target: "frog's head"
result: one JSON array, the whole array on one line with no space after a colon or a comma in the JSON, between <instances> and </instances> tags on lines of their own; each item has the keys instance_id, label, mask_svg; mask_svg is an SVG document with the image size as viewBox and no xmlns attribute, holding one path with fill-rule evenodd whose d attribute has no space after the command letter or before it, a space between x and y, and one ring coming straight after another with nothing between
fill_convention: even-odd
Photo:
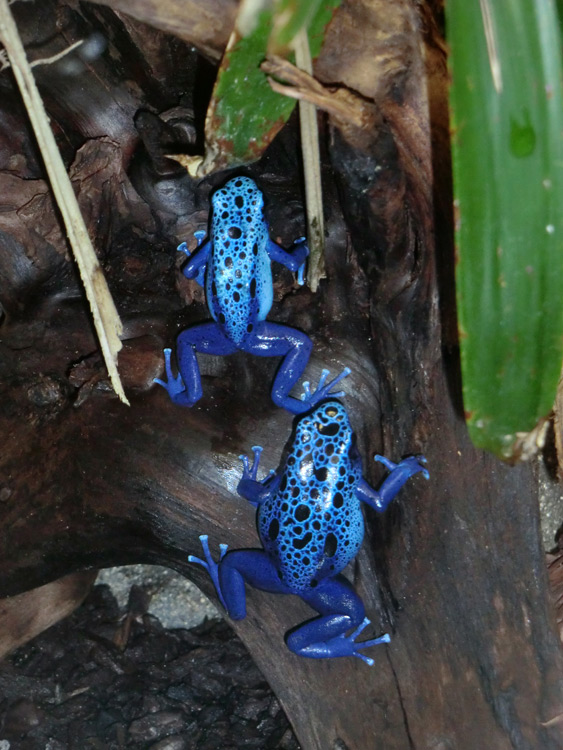
<instances>
[{"instance_id":1,"label":"frog's head","mask_svg":"<svg viewBox=\"0 0 563 750\"><path fill-rule=\"evenodd\" d=\"M226 222L230 217L234 218L235 214L250 223L254 217L261 216L264 203L263 195L253 180L248 177L241 176L230 179L225 185L213 194L212 201L214 216L219 217Z\"/></svg>"},{"instance_id":2,"label":"frog's head","mask_svg":"<svg viewBox=\"0 0 563 750\"><path fill-rule=\"evenodd\" d=\"M310 442L313 447L322 447L329 442L334 444L336 449L340 452L336 445L348 450L353 441L353 432L345 409L339 401L333 399L329 399L322 402L298 421L296 429L296 440L303 443Z\"/></svg>"}]
</instances>

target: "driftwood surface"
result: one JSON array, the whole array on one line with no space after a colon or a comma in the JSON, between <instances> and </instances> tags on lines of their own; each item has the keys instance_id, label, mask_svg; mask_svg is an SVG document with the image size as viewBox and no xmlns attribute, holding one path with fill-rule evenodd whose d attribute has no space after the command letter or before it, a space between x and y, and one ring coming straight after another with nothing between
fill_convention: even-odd
<instances>
[{"instance_id":1,"label":"driftwood surface","mask_svg":"<svg viewBox=\"0 0 563 750\"><path fill-rule=\"evenodd\" d=\"M300 600L248 590L248 617L233 625L278 696L305 750L434 749L512 748L560 748L563 724L542 725L563 712L563 664L549 597L538 519L539 480L531 463L512 468L471 447L463 421L455 333L445 54L438 3L409 0L345 2L333 20L316 72L320 81L345 87L362 106L368 127L321 117L326 138L324 172L328 234L327 277L315 296L278 268L271 319L302 328L316 345L306 376L314 382L325 365L335 372L349 365L346 405L355 428L367 478L375 485L383 475L371 458L377 452L394 458L421 451L428 457L431 481L412 480L382 518L368 510L366 542L349 572L373 623L367 635L390 631L392 644L372 650L373 669L356 659L317 661L296 657L284 647L283 633L312 615ZM209 193L226 175L195 182L165 156L175 142L196 149L213 74L211 62L229 35L225 25L213 33L196 25L180 39L150 25L155 3L130 2L131 16L110 0L95 4L46 0L12 5L31 58L48 57L78 39L98 31L107 40L108 50L92 62L74 55L36 70L37 79L126 330L119 366L132 408L121 405L109 390L84 301L37 152L9 70L0 73L0 282L1 286L0 369L2 450L0 460L0 596L12 596L82 569L138 562L166 564L194 580L213 599L212 586L202 571L186 562L189 553L199 553L199 533L235 548L257 546L253 509L234 492L241 471L238 455L261 443L264 469L278 466L293 420L270 402L269 388L277 362L236 355L227 359L201 358L205 397L192 409L176 408L151 380L162 372L162 346L172 344L179 329L207 318L201 290L178 274L175 246L206 225ZM293 119L260 162L249 170L266 192L272 236L288 245L303 232L303 212L297 136ZM232 4L225 2L224 23L232 22ZM186 40L204 50L200 58Z\"/></svg>"}]
</instances>

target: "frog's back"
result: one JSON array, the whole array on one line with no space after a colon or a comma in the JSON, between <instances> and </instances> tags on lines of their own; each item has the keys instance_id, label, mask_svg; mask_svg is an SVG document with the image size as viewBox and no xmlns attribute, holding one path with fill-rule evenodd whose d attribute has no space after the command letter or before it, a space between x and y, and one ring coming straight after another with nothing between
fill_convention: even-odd
<instances>
[{"instance_id":1,"label":"frog's back","mask_svg":"<svg viewBox=\"0 0 563 750\"><path fill-rule=\"evenodd\" d=\"M271 307L273 296L271 265L267 250L269 238L267 225L263 216L263 197L253 180L247 177L238 177L231 180L213 195L213 213L211 226L212 254L207 266L206 291L209 309L214 319L230 340L238 346L243 345L245 338L252 334L257 322L265 319Z\"/></svg>"},{"instance_id":2,"label":"frog's back","mask_svg":"<svg viewBox=\"0 0 563 750\"><path fill-rule=\"evenodd\" d=\"M265 549L274 561L283 582L296 593L317 585L323 578L336 575L354 558L363 540L364 525L360 502L355 493L357 484L361 478L361 464L353 443L353 435L344 409L339 403L330 401L324 404L299 422L293 447L285 465L279 489L260 506L258 514L258 530Z\"/></svg>"}]
</instances>

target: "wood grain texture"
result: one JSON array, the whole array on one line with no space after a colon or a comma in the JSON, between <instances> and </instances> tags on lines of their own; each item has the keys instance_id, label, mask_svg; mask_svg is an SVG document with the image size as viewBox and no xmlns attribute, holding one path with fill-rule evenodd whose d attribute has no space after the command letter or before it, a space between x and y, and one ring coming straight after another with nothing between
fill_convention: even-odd
<instances>
[{"instance_id":1,"label":"wood grain texture","mask_svg":"<svg viewBox=\"0 0 563 750\"><path fill-rule=\"evenodd\" d=\"M234 626L282 702L305 750L347 750L420 748L470 750L481 747L555 750L562 742L561 727L541 725L563 711L561 650L548 598L547 577L538 526L538 481L530 464L510 468L471 447L463 421L451 289L453 283L444 50L435 7L402 0L343 4L330 29L324 80L351 87L381 114L381 128L363 140L331 128L325 169L328 277L314 296L283 271L277 273L272 320L293 324L312 336L316 348L307 374L313 382L323 367L351 366L346 401L368 478L375 485L382 472L370 458L378 451L394 458L422 451L428 456L431 482L412 480L382 518L368 510L366 543L349 573L364 600L374 633L391 632L392 644L372 650L376 665L370 669L359 660L310 661L293 655L284 647L283 634L312 614L298 599L248 590L248 617ZM0 123L10 121L22 146L19 170L7 170L8 140L0 138L0 178L11 187L0 221L0 271L5 312L0 332L0 428L6 437L0 459L0 595L13 595L82 568L149 561L172 566L214 596L206 574L187 562L188 553L198 554L200 532L234 548L257 545L253 509L234 493L240 472L238 455L261 443L264 469L277 466L290 433L292 418L272 405L268 392L276 363L240 355L204 362L204 399L191 410L176 407L150 382L161 365L160 352L184 326L207 318L200 291L176 272L175 244L206 224L208 193L224 176L196 184L167 164L157 139L170 137L169 123L146 120L142 138L124 119L120 136L67 149L92 222L99 221L99 251L123 317L128 339L121 366L132 407L123 409L105 388L82 299L57 240L56 220L33 160L25 122L5 107L2 95ZM289 245L303 224L296 134L290 125L252 172L266 191L272 235ZM130 103L141 110L152 96L168 113L179 99L172 72L186 53L161 36L158 44L170 54L149 90L147 67ZM83 139L100 71L79 81L89 96L83 102L73 89L73 109L59 101L52 82L51 100L67 144ZM104 12L75 22L104 23L116 51L131 43L120 22ZM105 97L122 96L119 67L106 72ZM367 56L357 54L360 29ZM346 57L338 75L337 55Z\"/></svg>"},{"instance_id":2,"label":"wood grain texture","mask_svg":"<svg viewBox=\"0 0 563 750\"><path fill-rule=\"evenodd\" d=\"M197 46L202 53L215 60L220 58L225 47L234 24L237 6L236 0L208 0L207 2L167 0L92 0L106 6L126 18L130 17L175 36Z\"/></svg>"}]
</instances>

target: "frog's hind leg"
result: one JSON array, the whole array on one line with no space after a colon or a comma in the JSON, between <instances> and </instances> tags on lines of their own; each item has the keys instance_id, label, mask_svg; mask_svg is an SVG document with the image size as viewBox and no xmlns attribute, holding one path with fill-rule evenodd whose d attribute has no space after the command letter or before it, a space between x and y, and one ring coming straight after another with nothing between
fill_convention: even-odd
<instances>
[{"instance_id":1,"label":"frog's hind leg","mask_svg":"<svg viewBox=\"0 0 563 750\"><path fill-rule=\"evenodd\" d=\"M333 392L332 387L351 371L347 368L335 379L327 383L328 371L324 370L318 388L313 392L307 387L302 400L289 396L290 392L301 376L309 360L313 346L309 337L304 333L288 326L262 321L256 325L253 334L245 341L244 350L258 356L272 357L281 356L283 360L277 372L272 389L272 400L279 406L297 415L307 411L320 401L330 396L338 398L344 394L341 392Z\"/></svg>"},{"instance_id":2,"label":"frog's hind leg","mask_svg":"<svg viewBox=\"0 0 563 750\"><path fill-rule=\"evenodd\" d=\"M222 560L219 569L219 581L227 610L231 618L236 620L245 618L246 614L245 582L254 587L272 593L291 593L287 586L281 581L277 570L273 562L267 554L261 550L246 549L230 551Z\"/></svg>"},{"instance_id":3,"label":"frog's hind leg","mask_svg":"<svg viewBox=\"0 0 563 750\"><path fill-rule=\"evenodd\" d=\"M294 653L311 658L330 658L348 656L356 656L372 666L373 660L360 652L364 649L391 640L387 634L380 637L362 642L356 642L356 638L370 622L366 617L363 602L343 576L323 579L318 586L300 593L301 598L322 615L297 627L287 637L287 645ZM345 636L350 629L355 629L350 635Z\"/></svg>"},{"instance_id":4,"label":"frog's hind leg","mask_svg":"<svg viewBox=\"0 0 563 750\"><path fill-rule=\"evenodd\" d=\"M188 328L179 334L177 340L177 359L179 372L177 376L173 375L170 359L171 355L170 349L165 349L165 367L167 380L156 379L154 381L166 389L174 404L191 407L202 397L201 377L196 355L196 352L219 355L229 355L238 349L231 343L214 322L208 322Z\"/></svg>"}]
</instances>

